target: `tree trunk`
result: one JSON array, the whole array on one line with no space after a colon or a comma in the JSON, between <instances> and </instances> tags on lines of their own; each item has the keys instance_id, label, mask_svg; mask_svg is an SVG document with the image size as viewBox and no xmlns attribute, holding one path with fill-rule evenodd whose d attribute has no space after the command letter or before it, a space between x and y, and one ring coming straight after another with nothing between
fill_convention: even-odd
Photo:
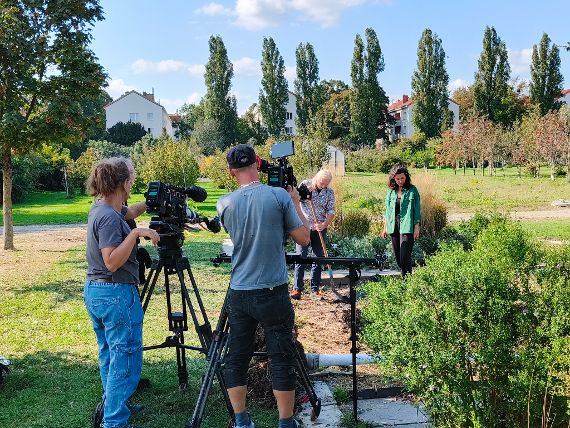
<instances>
[{"instance_id":1,"label":"tree trunk","mask_svg":"<svg viewBox=\"0 0 570 428\"><path fill-rule=\"evenodd\" d=\"M12 189L12 175L13 171L12 166L11 152L9 147L6 147L2 153L3 165L3 203L4 249L7 250L14 250L13 233L12 201L11 195Z\"/></svg>"},{"instance_id":2,"label":"tree trunk","mask_svg":"<svg viewBox=\"0 0 570 428\"><path fill-rule=\"evenodd\" d=\"M551 165L551 172L550 176L552 182L553 181L555 180L555 165L553 162Z\"/></svg>"}]
</instances>

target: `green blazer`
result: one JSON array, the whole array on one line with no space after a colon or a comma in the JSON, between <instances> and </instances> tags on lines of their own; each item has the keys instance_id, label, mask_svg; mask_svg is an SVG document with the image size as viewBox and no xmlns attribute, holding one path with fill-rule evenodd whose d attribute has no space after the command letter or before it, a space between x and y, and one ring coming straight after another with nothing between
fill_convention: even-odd
<instances>
[{"instance_id":1,"label":"green blazer","mask_svg":"<svg viewBox=\"0 0 570 428\"><path fill-rule=\"evenodd\" d=\"M400 234L413 233L414 229L414 225L419 224L421 220L420 197L419 193L416 187L411 185L409 189L404 189L402 194L400 206ZM388 234L393 233L395 228L395 211L397 196L397 190L393 190L389 188L386 195L385 208L385 215L386 229Z\"/></svg>"}]
</instances>

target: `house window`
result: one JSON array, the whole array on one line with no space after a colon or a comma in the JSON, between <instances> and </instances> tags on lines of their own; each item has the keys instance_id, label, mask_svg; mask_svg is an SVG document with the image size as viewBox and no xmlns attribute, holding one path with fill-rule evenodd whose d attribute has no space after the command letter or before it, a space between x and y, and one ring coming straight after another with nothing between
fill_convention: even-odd
<instances>
[{"instance_id":1,"label":"house window","mask_svg":"<svg viewBox=\"0 0 570 428\"><path fill-rule=\"evenodd\" d=\"M293 118L293 113L291 112L286 112L286 120L292 120Z\"/></svg>"},{"instance_id":2,"label":"house window","mask_svg":"<svg viewBox=\"0 0 570 428\"><path fill-rule=\"evenodd\" d=\"M395 120L399 120L401 119L401 115L400 112L396 112L398 113L395 113Z\"/></svg>"},{"instance_id":3,"label":"house window","mask_svg":"<svg viewBox=\"0 0 570 428\"><path fill-rule=\"evenodd\" d=\"M151 134L153 133L153 128L148 128L148 133Z\"/></svg>"},{"instance_id":4,"label":"house window","mask_svg":"<svg viewBox=\"0 0 570 428\"><path fill-rule=\"evenodd\" d=\"M153 119L153 113L147 113L147 119L148 121L152 121Z\"/></svg>"},{"instance_id":5,"label":"house window","mask_svg":"<svg viewBox=\"0 0 570 428\"><path fill-rule=\"evenodd\" d=\"M138 113L129 113L129 121L132 122L138 122Z\"/></svg>"},{"instance_id":6,"label":"house window","mask_svg":"<svg viewBox=\"0 0 570 428\"><path fill-rule=\"evenodd\" d=\"M289 135L293 134L293 127L285 127L285 133Z\"/></svg>"}]
</instances>

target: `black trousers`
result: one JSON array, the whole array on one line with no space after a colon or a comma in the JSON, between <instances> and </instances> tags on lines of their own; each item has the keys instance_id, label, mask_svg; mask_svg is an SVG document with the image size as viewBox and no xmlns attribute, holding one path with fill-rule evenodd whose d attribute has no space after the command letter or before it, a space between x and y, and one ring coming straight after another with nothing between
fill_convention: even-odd
<instances>
[{"instance_id":1,"label":"black trousers","mask_svg":"<svg viewBox=\"0 0 570 428\"><path fill-rule=\"evenodd\" d=\"M413 233L400 234L400 224L399 219L396 219L394 233L390 234L393 251L398 265L402 273L402 276L412 272L412 252L414 241Z\"/></svg>"}]
</instances>

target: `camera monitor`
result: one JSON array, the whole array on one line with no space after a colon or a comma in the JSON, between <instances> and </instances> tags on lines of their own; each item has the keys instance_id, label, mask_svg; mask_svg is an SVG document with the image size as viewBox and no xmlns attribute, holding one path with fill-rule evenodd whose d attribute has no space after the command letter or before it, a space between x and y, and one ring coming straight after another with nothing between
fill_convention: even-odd
<instances>
[{"instance_id":1,"label":"camera monitor","mask_svg":"<svg viewBox=\"0 0 570 428\"><path fill-rule=\"evenodd\" d=\"M274 144L271 147L271 158L276 159L286 157L294 154L294 144L292 140L288 140L283 142Z\"/></svg>"}]
</instances>

